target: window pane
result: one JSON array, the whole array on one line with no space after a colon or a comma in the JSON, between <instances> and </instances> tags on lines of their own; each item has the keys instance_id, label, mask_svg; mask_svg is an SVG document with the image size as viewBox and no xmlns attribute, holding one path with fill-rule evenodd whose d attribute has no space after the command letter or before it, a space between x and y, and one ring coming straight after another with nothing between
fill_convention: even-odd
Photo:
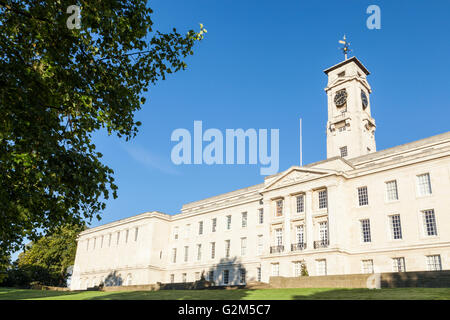
<instances>
[{"instance_id":1,"label":"window pane","mask_svg":"<svg viewBox=\"0 0 450 320\"><path fill-rule=\"evenodd\" d=\"M398 200L398 197L397 184L395 180L393 181L386 182L387 196L387 200L390 201Z\"/></svg>"},{"instance_id":2,"label":"window pane","mask_svg":"<svg viewBox=\"0 0 450 320\"><path fill-rule=\"evenodd\" d=\"M423 211L424 224L425 228L425 234L429 236L436 236L437 234L437 230L436 223L435 214L433 209L429 209L431 210L427 210Z\"/></svg>"},{"instance_id":3,"label":"window pane","mask_svg":"<svg viewBox=\"0 0 450 320\"><path fill-rule=\"evenodd\" d=\"M367 186L362 187L358 188L358 192L359 206L369 205L368 204L368 193Z\"/></svg>"},{"instance_id":4,"label":"window pane","mask_svg":"<svg viewBox=\"0 0 450 320\"><path fill-rule=\"evenodd\" d=\"M391 228L392 238L395 239L402 239L402 233L401 226L400 215L392 215L394 216L390 216L391 224Z\"/></svg>"},{"instance_id":5,"label":"window pane","mask_svg":"<svg viewBox=\"0 0 450 320\"><path fill-rule=\"evenodd\" d=\"M304 195L300 195L302 196L297 196L296 201L297 201L296 205L297 209L297 213L301 213L304 212Z\"/></svg>"},{"instance_id":6,"label":"window pane","mask_svg":"<svg viewBox=\"0 0 450 320\"><path fill-rule=\"evenodd\" d=\"M362 242L371 242L370 222L370 220L368 219L363 219L365 220L361 220L361 226L362 238Z\"/></svg>"},{"instance_id":7,"label":"window pane","mask_svg":"<svg viewBox=\"0 0 450 320\"><path fill-rule=\"evenodd\" d=\"M427 172L426 174L419 175L417 176L418 180L418 187L419 195L423 196L424 195L428 195L432 193L431 187L430 176Z\"/></svg>"},{"instance_id":8,"label":"window pane","mask_svg":"<svg viewBox=\"0 0 450 320\"><path fill-rule=\"evenodd\" d=\"M318 192L319 204L319 209L322 209L327 208L327 190L322 190Z\"/></svg>"}]
</instances>

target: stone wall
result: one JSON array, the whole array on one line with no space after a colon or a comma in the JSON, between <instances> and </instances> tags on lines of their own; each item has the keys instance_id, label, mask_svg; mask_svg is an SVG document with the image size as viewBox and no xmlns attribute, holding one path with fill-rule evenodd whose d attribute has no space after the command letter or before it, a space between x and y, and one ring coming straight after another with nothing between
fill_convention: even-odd
<instances>
[{"instance_id":1,"label":"stone wall","mask_svg":"<svg viewBox=\"0 0 450 320\"><path fill-rule=\"evenodd\" d=\"M436 287L434 288L450 287L450 270L445 270L441 271L432 271L412 272L390 273L381 273L381 287L384 288L411 287Z\"/></svg>"},{"instance_id":2,"label":"stone wall","mask_svg":"<svg viewBox=\"0 0 450 320\"><path fill-rule=\"evenodd\" d=\"M319 276L289 277L270 277L270 286L273 288L380 288L380 274L354 274L352 275L341 275Z\"/></svg>"},{"instance_id":3,"label":"stone wall","mask_svg":"<svg viewBox=\"0 0 450 320\"><path fill-rule=\"evenodd\" d=\"M450 287L450 270L432 271L410 272L390 273L364 274L338 275L320 276L292 277L270 277L270 286L273 288L390 288L413 287Z\"/></svg>"}]
</instances>

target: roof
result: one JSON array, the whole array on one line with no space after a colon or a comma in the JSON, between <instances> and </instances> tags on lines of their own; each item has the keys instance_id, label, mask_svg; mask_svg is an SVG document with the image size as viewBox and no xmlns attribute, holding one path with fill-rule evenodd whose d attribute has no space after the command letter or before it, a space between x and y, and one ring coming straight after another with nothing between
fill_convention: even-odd
<instances>
[{"instance_id":1,"label":"roof","mask_svg":"<svg viewBox=\"0 0 450 320\"><path fill-rule=\"evenodd\" d=\"M343 61L325 70L324 71L325 74L327 74L332 71L342 66L351 62L353 62L357 64L365 73L367 75L371 74L370 73L364 65L355 57L350 57L352 58Z\"/></svg>"}]
</instances>

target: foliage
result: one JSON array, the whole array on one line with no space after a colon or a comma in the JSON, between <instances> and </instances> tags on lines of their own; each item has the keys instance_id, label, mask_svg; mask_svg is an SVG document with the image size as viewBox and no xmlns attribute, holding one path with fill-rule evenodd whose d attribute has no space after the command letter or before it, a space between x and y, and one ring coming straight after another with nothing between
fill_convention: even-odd
<instances>
[{"instance_id":1,"label":"foliage","mask_svg":"<svg viewBox=\"0 0 450 320\"><path fill-rule=\"evenodd\" d=\"M309 276L309 274L305 263L302 263L301 266L301 276Z\"/></svg>"},{"instance_id":2,"label":"foliage","mask_svg":"<svg viewBox=\"0 0 450 320\"><path fill-rule=\"evenodd\" d=\"M2 283L7 276L7 272L8 270L11 266L10 256L5 254L5 252L1 252L0 250L0 284Z\"/></svg>"},{"instance_id":3,"label":"foliage","mask_svg":"<svg viewBox=\"0 0 450 320\"><path fill-rule=\"evenodd\" d=\"M11 252L19 249L24 238L35 241L43 234L65 224L78 224L82 221L99 218L109 196L117 197L117 187L114 183L113 170L100 161L101 157L91 139L93 132L102 129L128 140L136 135L140 123L133 116L145 101L143 95L150 85L172 73L186 68L184 58L192 53L195 42L202 39L206 31L201 24L199 32L190 31L182 35L175 29L167 34L153 30L151 15L153 11L147 7L145 0L75 0L48 1L26 0L18 1L0 0L0 252ZM81 28L68 29L66 22L70 15L66 13L69 5L79 5L81 9Z\"/></svg>"},{"instance_id":4,"label":"foliage","mask_svg":"<svg viewBox=\"0 0 450 320\"><path fill-rule=\"evenodd\" d=\"M15 262L13 268L9 270L7 279L3 285L10 286L25 287L29 287L32 282L36 282L44 285L57 286L65 286L67 277L67 267L74 265L77 244L76 239L78 235L85 228L82 226L67 226L59 227L55 232L41 238L37 241L29 246L24 252L20 253L18 258Z\"/></svg>"}]
</instances>

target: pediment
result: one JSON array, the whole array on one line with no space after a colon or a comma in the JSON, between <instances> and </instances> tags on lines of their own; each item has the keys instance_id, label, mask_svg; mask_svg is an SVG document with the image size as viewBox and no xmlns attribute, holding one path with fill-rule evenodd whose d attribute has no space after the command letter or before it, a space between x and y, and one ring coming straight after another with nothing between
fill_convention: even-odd
<instances>
[{"instance_id":1,"label":"pediment","mask_svg":"<svg viewBox=\"0 0 450 320\"><path fill-rule=\"evenodd\" d=\"M322 170L305 168L297 167L293 167L287 171L279 177L273 181L272 181L265 187L263 191L266 191L270 189L275 189L281 187L290 185L305 181L311 180L319 177L327 175L333 173L328 170Z\"/></svg>"}]
</instances>

